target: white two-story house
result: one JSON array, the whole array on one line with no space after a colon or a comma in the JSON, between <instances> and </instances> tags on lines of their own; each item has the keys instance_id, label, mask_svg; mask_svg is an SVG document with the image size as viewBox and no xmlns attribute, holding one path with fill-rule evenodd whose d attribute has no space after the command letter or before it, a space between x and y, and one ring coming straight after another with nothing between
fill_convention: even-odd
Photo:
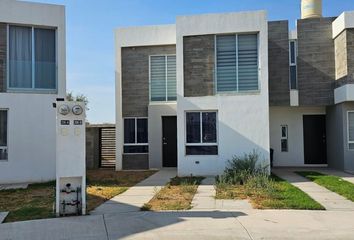
<instances>
[{"instance_id":1,"label":"white two-story house","mask_svg":"<svg viewBox=\"0 0 354 240\"><path fill-rule=\"evenodd\" d=\"M55 179L56 128L55 113L52 103L59 97L65 97L66 86L65 19L65 10L63 6L33 3L10 0L0 0L0 7L0 183L28 182L45 181Z\"/></svg>"}]
</instances>

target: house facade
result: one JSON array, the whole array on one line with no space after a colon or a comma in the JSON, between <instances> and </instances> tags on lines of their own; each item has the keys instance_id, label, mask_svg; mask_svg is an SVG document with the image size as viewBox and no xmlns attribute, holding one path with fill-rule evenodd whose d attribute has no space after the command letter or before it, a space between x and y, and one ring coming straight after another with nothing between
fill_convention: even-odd
<instances>
[{"instance_id":1,"label":"house facade","mask_svg":"<svg viewBox=\"0 0 354 240\"><path fill-rule=\"evenodd\" d=\"M31 182L45 181L55 179L56 131L56 114L52 104L59 97L65 97L66 90L65 29L65 10L63 6L8 0L1 0L0 5L0 183Z\"/></svg>"},{"instance_id":2,"label":"house facade","mask_svg":"<svg viewBox=\"0 0 354 240\"><path fill-rule=\"evenodd\" d=\"M179 175L219 175L233 156L257 151L263 164L270 165L270 151L273 156L273 166L328 166L350 172L354 171L354 29L354 12L345 12L340 17L305 16L298 20L296 29L290 32L288 21L268 21L266 11L247 12L176 17L176 24L169 25L121 28L116 30L116 111L117 136L116 169L143 169L169 167L177 167Z\"/></svg>"}]
</instances>

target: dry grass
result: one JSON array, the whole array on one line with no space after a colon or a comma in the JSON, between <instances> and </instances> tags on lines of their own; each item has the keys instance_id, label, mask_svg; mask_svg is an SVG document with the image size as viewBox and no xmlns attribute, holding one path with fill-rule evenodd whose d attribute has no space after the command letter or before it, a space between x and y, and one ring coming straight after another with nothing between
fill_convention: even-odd
<instances>
[{"instance_id":1,"label":"dry grass","mask_svg":"<svg viewBox=\"0 0 354 240\"><path fill-rule=\"evenodd\" d=\"M113 170L105 170L91 170L87 171L87 207L88 211L90 211L109 199L125 191L130 187L145 179L155 173L157 171L123 171L117 172Z\"/></svg>"},{"instance_id":2,"label":"dry grass","mask_svg":"<svg viewBox=\"0 0 354 240\"><path fill-rule=\"evenodd\" d=\"M150 210L154 211L163 210L186 210L191 208L191 203L194 196L197 190L198 186L203 178L199 177L187 177L179 178L181 177L176 177L171 179L170 183L168 184L158 192L155 194L154 198L149 201L149 203L145 204L142 208L142 210Z\"/></svg>"},{"instance_id":3,"label":"dry grass","mask_svg":"<svg viewBox=\"0 0 354 240\"><path fill-rule=\"evenodd\" d=\"M21 221L54 217L53 211L53 207L55 196L54 187L55 189L55 181L46 183L32 184L26 189L8 190L0 190L0 211L6 211L10 212L5 222ZM107 200L123 192L132 186L148 177L157 171L125 171L117 172L113 170L89 170L87 173L87 198L88 212Z\"/></svg>"},{"instance_id":4,"label":"dry grass","mask_svg":"<svg viewBox=\"0 0 354 240\"><path fill-rule=\"evenodd\" d=\"M278 177L273 175L271 178L272 182L271 181L272 186L270 189L260 188L250 188L245 185L229 185L223 184L217 185L216 192L216 199L249 199L251 202L253 207L259 209L296 209L319 210L324 210L324 207L322 206L305 193L299 189L292 185L286 181Z\"/></svg>"}]
</instances>

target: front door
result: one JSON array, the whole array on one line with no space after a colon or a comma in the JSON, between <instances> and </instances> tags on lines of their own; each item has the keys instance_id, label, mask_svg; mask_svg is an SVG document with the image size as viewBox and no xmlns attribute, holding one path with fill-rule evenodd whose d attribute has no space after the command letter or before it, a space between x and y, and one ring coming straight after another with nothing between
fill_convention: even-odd
<instances>
[{"instance_id":1,"label":"front door","mask_svg":"<svg viewBox=\"0 0 354 240\"><path fill-rule=\"evenodd\" d=\"M304 151L304 156L305 164L327 164L326 135L326 122L325 115L304 115L303 117Z\"/></svg>"},{"instance_id":2,"label":"front door","mask_svg":"<svg viewBox=\"0 0 354 240\"><path fill-rule=\"evenodd\" d=\"M177 120L176 116L165 116L167 117L162 117L162 131L163 163L163 167L177 167Z\"/></svg>"}]
</instances>

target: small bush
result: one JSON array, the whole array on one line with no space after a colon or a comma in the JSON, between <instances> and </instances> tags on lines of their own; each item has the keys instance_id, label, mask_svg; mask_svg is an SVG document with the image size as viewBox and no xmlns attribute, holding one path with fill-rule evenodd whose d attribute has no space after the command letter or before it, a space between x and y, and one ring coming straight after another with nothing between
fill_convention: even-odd
<instances>
[{"instance_id":1,"label":"small bush","mask_svg":"<svg viewBox=\"0 0 354 240\"><path fill-rule=\"evenodd\" d=\"M233 159L228 161L228 165L221 176L216 176L216 182L220 184L230 184L234 185L238 184L243 185L248 182L252 178L262 176L261 179L256 180L259 182L265 177L263 176L268 176L268 166L263 166L257 163L259 159L259 154L255 151L251 152L253 153L246 154L242 157L234 156ZM255 181L255 179L252 180Z\"/></svg>"}]
</instances>

